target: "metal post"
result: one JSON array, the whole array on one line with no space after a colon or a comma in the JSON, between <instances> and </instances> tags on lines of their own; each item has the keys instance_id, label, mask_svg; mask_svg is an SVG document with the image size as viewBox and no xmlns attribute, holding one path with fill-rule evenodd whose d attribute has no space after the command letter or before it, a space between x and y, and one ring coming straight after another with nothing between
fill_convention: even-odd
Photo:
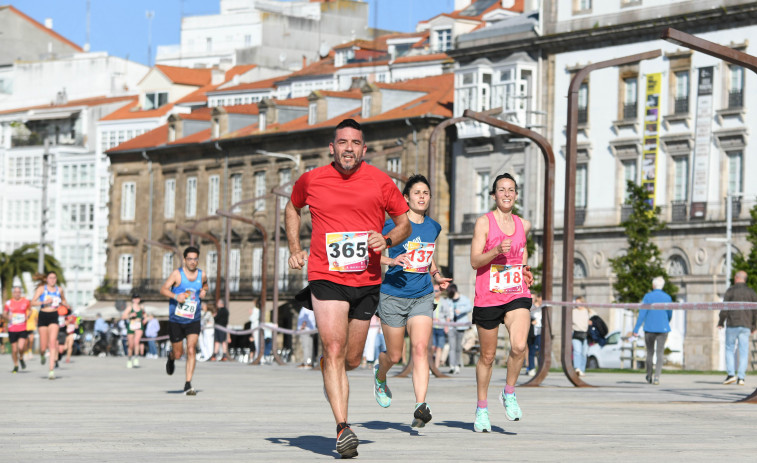
<instances>
[{"instance_id":1,"label":"metal post","mask_svg":"<svg viewBox=\"0 0 757 463\"><path fill-rule=\"evenodd\" d=\"M730 281L732 270L732 204L733 196L729 190L726 197L727 202L726 207L726 283L726 290L730 285Z\"/></svg>"},{"instance_id":2,"label":"metal post","mask_svg":"<svg viewBox=\"0 0 757 463\"><path fill-rule=\"evenodd\" d=\"M38 253L38 260L37 271L40 275L44 273L45 236L46 235L47 213L47 195L49 168L49 139L46 137L44 141L44 145L42 173L42 182L41 215L40 238Z\"/></svg>"}]
</instances>

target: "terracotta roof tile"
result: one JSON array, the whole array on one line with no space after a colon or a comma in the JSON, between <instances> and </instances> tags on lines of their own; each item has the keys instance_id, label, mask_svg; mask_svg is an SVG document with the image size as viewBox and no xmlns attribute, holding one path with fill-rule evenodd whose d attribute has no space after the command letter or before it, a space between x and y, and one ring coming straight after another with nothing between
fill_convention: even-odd
<instances>
[{"instance_id":1,"label":"terracotta roof tile","mask_svg":"<svg viewBox=\"0 0 757 463\"><path fill-rule=\"evenodd\" d=\"M101 96L75 100L71 100L63 104L54 104L38 105L26 107L11 109L0 111L0 115L5 114L10 114L32 110L45 109L54 109L81 106L95 106L120 102L124 102L137 101L137 97L133 95L126 96L112 97Z\"/></svg>"},{"instance_id":2,"label":"terracotta roof tile","mask_svg":"<svg viewBox=\"0 0 757 463\"><path fill-rule=\"evenodd\" d=\"M253 104L248 104L228 106L224 106L223 108L227 113L232 114L248 114L255 115L259 114L259 108L257 103L251 103Z\"/></svg>"},{"instance_id":3,"label":"terracotta roof tile","mask_svg":"<svg viewBox=\"0 0 757 463\"><path fill-rule=\"evenodd\" d=\"M362 99L362 93L358 88L354 88L346 91L316 90L313 92L325 97L341 98L358 99Z\"/></svg>"},{"instance_id":4,"label":"terracotta roof tile","mask_svg":"<svg viewBox=\"0 0 757 463\"><path fill-rule=\"evenodd\" d=\"M212 75L212 70L208 68L198 69L200 68L188 68L164 65L155 65L155 69L157 69L175 84L191 85L196 86L203 86L211 83Z\"/></svg>"},{"instance_id":5,"label":"terracotta roof tile","mask_svg":"<svg viewBox=\"0 0 757 463\"><path fill-rule=\"evenodd\" d=\"M212 108L205 107L194 110L190 113L180 114L177 115L180 119L185 120L199 120L210 121L211 118Z\"/></svg>"},{"instance_id":6,"label":"terracotta roof tile","mask_svg":"<svg viewBox=\"0 0 757 463\"><path fill-rule=\"evenodd\" d=\"M166 144L171 145L176 145L192 143L200 143L211 139L211 128L208 128Z\"/></svg>"},{"instance_id":7,"label":"terracotta roof tile","mask_svg":"<svg viewBox=\"0 0 757 463\"><path fill-rule=\"evenodd\" d=\"M124 142L108 150L107 153L113 153L123 151L127 151L139 149L150 148L165 144L168 138L168 124L164 124L152 130Z\"/></svg>"},{"instance_id":8,"label":"terracotta roof tile","mask_svg":"<svg viewBox=\"0 0 757 463\"><path fill-rule=\"evenodd\" d=\"M397 64L404 63L424 62L440 60L438 61L447 61L452 62L453 60L445 53L434 53L436 54L419 55L403 56L396 59L393 63Z\"/></svg>"},{"instance_id":9,"label":"terracotta roof tile","mask_svg":"<svg viewBox=\"0 0 757 463\"><path fill-rule=\"evenodd\" d=\"M178 105L193 103L207 103L207 93L212 91L219 87L219 86L223 84L209 84L200 88L181 98L174 103Z\"/></svg>"},{"instance_id":10,"label":"terracotta roof tile","mask_svg":"<svg viewBox=\"0 0 757 463\"><path fill-rule=\"evenodd\" d=\"M255 82L239 84L234 86L222 88L218 88L212 91L214 93L230 93L247 90L266 89L275 88L274 83L278 81L282 80L282 77L278 77L257 81Z\"/></svg>"},{"instance_id":11,"label":"terracotta roof tile","mask_svg":"<svg viewBox=\"0 0 757 463\"><path fill-rule=\"evenodd\" d=\"M238 75L242 75L258 66L254 64L249 64L247 65L239 65L235 66L228 70L225 74L225 81L227 82L231 80Z\"/></svg>"},{"instance_id":12,"label":"terracotta roof tile","mask_svg":"<svg viewBox=\"0 0 757 463\"><path fill-rule=\"evenodd\" d=\"M42 24L22 12L11 5L3 5L5 6L0 6L0 10L6 8L30 23L37 28L45 32L54 38L60 41L65 43L73 48L80 53L85 51L78 45L66 38L59 34L53 30L46 27Z\"/></svg>"},{"instance_id":13,"label":"terracotta roof tile","mask_svg":"<svg viewBox=\"0 0 757 463\"><path fill-rule=\"evenodd\" d=\"M324 75L333 74L337 68L334 65L334 59L333 55L312 63L302 68L302 69L291 74L287 77L309 76L316 75ZM284 80L287 78L285 77L280 80Z\"/></svg>"},{"instance_id":14,"label":"terracotta roof tile","mask_svg":"<svg viewBox=\"0 0 757 463\"><path fill-rule=\"evenodd\" d=\"M139 103L137 99L132 103L127 105L111 113L100 119L102 121L135 119L160 117L166 114L174 107L174 103L169 103L156 109L146 110L141 110L139 107Z\"/></svg>"}]
</instances>

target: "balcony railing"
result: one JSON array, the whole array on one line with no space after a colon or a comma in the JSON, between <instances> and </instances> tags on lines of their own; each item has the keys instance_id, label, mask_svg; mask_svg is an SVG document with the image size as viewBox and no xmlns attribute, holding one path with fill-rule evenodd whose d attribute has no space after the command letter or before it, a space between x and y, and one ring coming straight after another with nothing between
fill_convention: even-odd
<instances>
[{"instance_id":1,"label":"balcony railing","mask_svg":"<svg viewBox=\"0 0 757 463\"><path fill-rule=\"evenodd\" d=\"M677 201L671 201L671 222L686 222L688 218L687 209L687 201L683 200Z\"/></svg>"},{"instance_id":2,"label":"balcony railing","mask_svg":"<svg viewBox=\"0 0 757 463\"><path fill-rule=\"evenodd\" d=\"M743 107L743 90L733 90L729 92L728 105L728 109L737 109Z\"/></svg>"},{"instance_id":3,"label":"balcony railing","mask_svg":"<svg viewBox=\"0 0 757 463\"><path fill-rule=\"evenodd\" d=\"M675 98L674 107L674 114L687 114L689 111L689 100L688 96L686 97Z\"/></svg>"},{"instance_id":4,"label":"balcony railing","mask_svg":"<svg viewBox=\"0 0 757 463\"><path fill-rule=\"evenodd\" d=\"M637 105L634 101L634 103L630 103L624 104L623 111L623 119L626 120L632 120L637 118Z\"/></svg>"}]
</instances>

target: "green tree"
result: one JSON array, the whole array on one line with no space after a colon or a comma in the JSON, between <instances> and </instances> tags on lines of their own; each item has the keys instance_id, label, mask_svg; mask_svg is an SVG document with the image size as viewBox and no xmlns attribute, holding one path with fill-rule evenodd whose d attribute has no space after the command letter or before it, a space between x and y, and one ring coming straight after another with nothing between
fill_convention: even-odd
<instances>
[{"instance_id":1,"label":"green tree","mask_svg":"<svg viewBox=\"0 0 757 463\"><path fill-rule=\"evenodd\" d=\"M9 254L0 252L0 285L2 285L3 295L3 299L10 299L13 281L15 277L19 278L25 292L28 290L21 276L25 273L36 274L37 270L38 256L38 244L27 244L18 248ZM59 284L65 284L65 279L61 265L55 257L49 254L45 253L44 258L44 269L46 274L51 271L57 273Z\"/></svg>"},{"instance_id":2,"label":"green tree","mask_svg":"<svg viewBox=\"0 0 757 463\"><path fill-rule=\"evenodd\" d=\"M617 277L613 287L618 296L618 302L639 302L647 292L652 291L652 279L658 276L662 276L666 279L663 290L675 300L678 288L669 281L669 277L662 265L659 248L651 239L654 233L663 230L666 226L659 218L660 208L651 206L648 201L648 195L641 186L630 181L626 184L629 197L624 204L632 206L632 211L627 220L621 224L625 229L628 242L628 249L624 255L610 260L612 268Z\"/></svg>"},{"instance_id":3,"label":"green tree","mask_svg":"<svg viewBox=\"0 0 757 463\"><path fill-rule=\"evenodd\" d=\"M757 288L757 262L757 204L750 210L751 222L747 229L747 234L746 239L752 246L749 252L746 256L739 252L733 256L732 269L732 274L729 276L733 284L733 278L736 272L740 270L746 271L748 276L747 281L747 285L753 289Z\"/></svg>"}]
</instances>

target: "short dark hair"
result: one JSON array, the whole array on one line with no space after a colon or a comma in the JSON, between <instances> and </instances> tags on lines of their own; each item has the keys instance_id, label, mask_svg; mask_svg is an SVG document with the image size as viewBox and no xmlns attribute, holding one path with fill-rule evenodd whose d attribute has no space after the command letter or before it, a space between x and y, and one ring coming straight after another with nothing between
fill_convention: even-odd
<instances>
[{"instance_id":1,"label":"short dark hair","mask_svg":"<svg viewBox=\"0 0 757 463\"><path fill-rule=\"evenodd\" d=\"M363 130L360 124L353 119L349 118L343 120L337 125L335 129L334 136L336 139L336 132L344 128L352 128L359 131L363 134Z\"/></svg>"},{"instance_id":2,"label":"short dark hair","mask_svg":"<svg viewBox=\"0 0 757 463\"><path fill-rule=\"evenodd\" d=\"M186 248L183 253L183 257L186 258L189 253L196 253L199 258L200 253L199 249L193 246L190 246Z\"/></svg>"},{"instance_id":3,"label":"short dark hair","mask_svg":"<svg viewBox=\"0 0 757 463\"><path fill-rule=\"evenodd\" d=\"M497 176L494 181L492 185L492 190L491 188L490 194L493 195L496 193L496 188L497 182L503 179L509 179L514 183L515 187L515 192L518 193L518 187L517 182L514 178L513 176L508 173L504 173Z\"/></svg>"},{"instance_id":4,"label":"short dark hair","mask_svg":"<svg viewBox=\"0 0 757 463\"><path fill-rule=\"evenodd\" d=\"M134 293L133 295L132 293L131 299L141 299L140 295L138 293Z\"/></svg>"},{"instance_id":5,"label":"short dark hair","mask_svg":"<svg viewBox=\"0 0 757 463\"><path fill-rule=\"evenodd\" d=\"M420 174L415 174L410 176L405 185L403 189L403 195L409 196L411 189L415 184L419 183L423 183L428 186L430 191L430 185L426 177Z\"/></svg>"}]
</instances>

